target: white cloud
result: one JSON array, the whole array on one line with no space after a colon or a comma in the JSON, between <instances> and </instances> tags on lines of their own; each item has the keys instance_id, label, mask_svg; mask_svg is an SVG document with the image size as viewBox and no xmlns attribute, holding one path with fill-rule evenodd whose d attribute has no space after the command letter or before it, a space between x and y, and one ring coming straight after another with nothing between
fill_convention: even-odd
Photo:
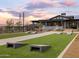
<instances>
[{"instance_id":1,"label":"white cloud","mask_svg":"<svg viewBox=\"0 0 79 59\"><path fill-rule=\"evenodd\" d=\"M44 8L48 8L51 7L49 8L58 7L62 7L64 5L62 5L60 0L31 0L31 1L26 8L27 9L37 9Z\"/></svg>"},{"instance_id":2,"label":"white cloud","mask_svg":"<svg viewBox=\"0 0 79 59\"><path fill-rule=\"evenodd\" d=\"M18 18L7 12L0 12L0 24L6 24L6 21L9 19L18 19Z\"/></svg>"},{"instance_id":3,"label":"white cloud","mask_svg":"<svg viewBox=\"0 0 79 59\"><path fill-rule=\"evenodd\" d=\"M44 10L34 10L36 11L32 12L32 15L41 19L47 19L53 17L57 15L56 13L50 13Z\"/></svg>"},{"instance_id":4,"label":"white cloud","mask_svg":"<svg viewBox=\"0 0 79 59\"><path fill-rule=\"evenodd\" d=\"M16 17L11 14L7 12L0 12L0 16L1 18L5 18L7 19L10 18L8 19L13 18L18 18Z\"/></svg>"}]
</instances>

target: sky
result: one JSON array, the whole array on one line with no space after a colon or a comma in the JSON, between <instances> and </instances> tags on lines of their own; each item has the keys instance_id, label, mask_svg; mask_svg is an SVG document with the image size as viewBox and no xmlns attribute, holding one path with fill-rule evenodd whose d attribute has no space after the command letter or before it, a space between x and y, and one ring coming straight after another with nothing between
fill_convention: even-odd
<instances>
[{"instance_id":1,"label":"sky","mask_svg":"<svg viewBox=\"0 0 79 59\"><path fill-rule=\"evenodd\" d=\"M79 15L79 0L0 0L0 24L6 24L6 22L7 20L12 19L16 22L19 20L19 14L22 14L24 11L25 15L25 23L27 24L31 23L32 20L45 19L47 19L53 17L62 13L66 13L68 15Z\"/></svg>"}]
</instances>

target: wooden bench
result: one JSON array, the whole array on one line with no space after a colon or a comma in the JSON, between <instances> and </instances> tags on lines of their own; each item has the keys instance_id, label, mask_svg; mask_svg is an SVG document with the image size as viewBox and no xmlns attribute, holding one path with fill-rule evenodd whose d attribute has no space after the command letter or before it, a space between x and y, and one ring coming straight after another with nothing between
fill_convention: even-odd
<instances>
[{"instance_id":1,"label":"wooden bench","mask_svg":"<svg viewBox=\"0 0 79 59\"><path fill-rule=\"evenodd\" d=\"M31 51L38 51L42 52L47 50L51 47L48 45L31 45L30 47Z\"/></svg>"}]
</instances>

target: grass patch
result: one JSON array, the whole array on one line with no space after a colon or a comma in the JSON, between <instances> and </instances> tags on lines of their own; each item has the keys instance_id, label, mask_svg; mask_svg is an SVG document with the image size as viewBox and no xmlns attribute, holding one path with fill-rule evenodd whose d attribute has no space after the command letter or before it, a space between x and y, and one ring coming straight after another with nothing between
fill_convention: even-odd
<instances>
[{"instance_id":1,"label":"grass patch","mask_svg":"<svg viewBox=\"0 0 79 59\"><path fill-rule=\"evenodd\" d=\"M21 32L19 33L12 33L0 34L0 39L10 38L15 37L24 36L25 35L29 35L27 33Z\"/></svg>"},{"instance_id":2,"label":"grass patch","mask_svg":"<svg viewBox=\"0 0 79 59\"><path fill-rule=\"evenodd\" d=\"M4 58L8 57L11 58L9 57L13 58L17 57L15 58L56 58L63 50L73 38L74 38L75 34L70 35L64 34L59 35L57 34L51 34L53 35L42 36L44 37L35 38L31 40L23 41L23 43L34 44L47 44L52 46L50 49L45 52L44 52L30 51L30 49L29 45L24 46L16 49L10 48L6 48L6 46L0 46L0 54L1 56L0 57L4 57ZM6 56L7 55L9 56Z\"/></svg>"}]
</instances>

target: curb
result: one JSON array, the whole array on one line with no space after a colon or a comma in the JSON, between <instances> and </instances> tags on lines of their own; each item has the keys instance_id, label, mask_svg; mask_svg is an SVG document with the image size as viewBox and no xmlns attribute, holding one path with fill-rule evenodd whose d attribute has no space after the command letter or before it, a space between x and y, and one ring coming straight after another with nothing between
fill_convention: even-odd
<instances>
[{"instance_id":1,"label":"curb","mask_svg":"<svg viewBox=\"0 0 79 59\"><path fill-rule=\"evenodd\" d=\"M78 35L77 33L76 35L73 39L67 46L60 54L57 58L62 58L63 56L71 45L77 37Z\"/></svg>"}]
</instances>

